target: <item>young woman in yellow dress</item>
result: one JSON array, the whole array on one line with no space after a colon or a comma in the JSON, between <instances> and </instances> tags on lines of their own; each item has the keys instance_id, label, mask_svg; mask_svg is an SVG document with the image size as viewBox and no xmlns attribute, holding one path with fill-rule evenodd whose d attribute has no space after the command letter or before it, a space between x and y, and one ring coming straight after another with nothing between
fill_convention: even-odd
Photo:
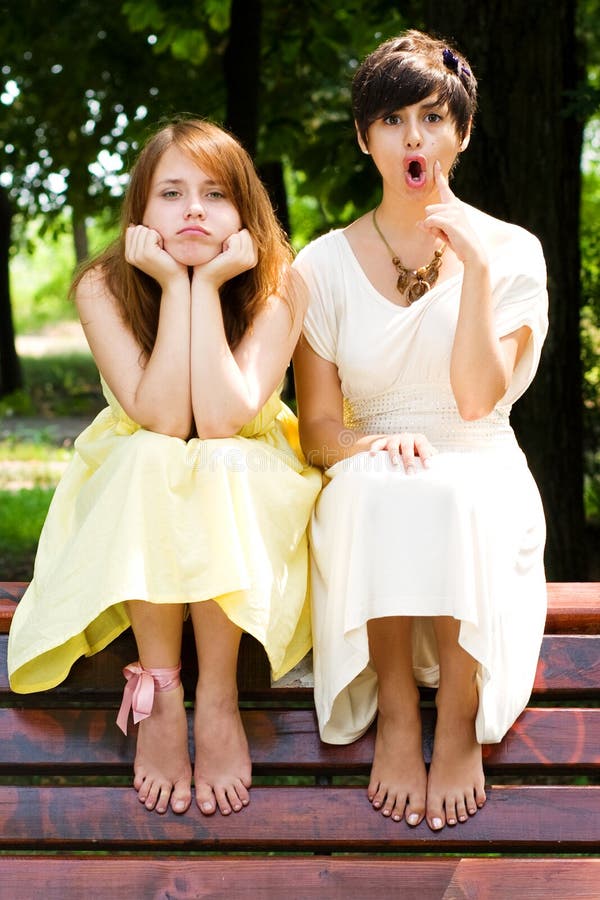
<instances>
[{"instance_id":1,"label":"young woman in yellow dress","mask_svg":"<svg viewBox=\"0 0 600 900\"><path fill-rule=\"evenodd\" d=\"M131 624L140 659L125 670L126 690L118 721L125 731L130 707L139 725L133 784L147 810L185 812L191 804L192 769L179 671L183 621L188 609L193 624L199 664L194 723L195 755L193 772L196 804L204 814L239 812L249 801L251 762L237 703L236 664L241 632L247 631L264 644L275 679L299 662L310 646L305 527L321 483L321 474L307 466L298 447L296 419L280 400L279 389L303 323L304 298L294 287L290 249L277 223L267 195L246 152L230 134L205 120L180 120L161 129L145 145L132 172L123 208L121 237L99 257L86 265L75 280L75 297L82 324L100 373L108 406L76 440L74 457L57 488L40 540L32 583L17 609L10 635L8 663L11 685L16 692L46 691L64 679L77 658L98 652Z\"/></svg>"}]
</instances>

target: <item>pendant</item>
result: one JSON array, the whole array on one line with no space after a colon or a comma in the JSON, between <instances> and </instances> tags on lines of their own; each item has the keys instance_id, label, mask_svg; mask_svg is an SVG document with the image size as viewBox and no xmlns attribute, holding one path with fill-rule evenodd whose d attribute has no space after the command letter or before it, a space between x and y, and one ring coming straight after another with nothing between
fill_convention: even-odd
<instances>
[{"instance_id":1,"label":"pendant","mask_svg":"<svg viewBox=\"0 0 600 900\"><path fill-rule=\"evenodd\" d=\"M409 287L407 297L409 304L411 304L422 297L429 289L429 284L423 280L418 280Z\"/></svg>"}]
</instances>

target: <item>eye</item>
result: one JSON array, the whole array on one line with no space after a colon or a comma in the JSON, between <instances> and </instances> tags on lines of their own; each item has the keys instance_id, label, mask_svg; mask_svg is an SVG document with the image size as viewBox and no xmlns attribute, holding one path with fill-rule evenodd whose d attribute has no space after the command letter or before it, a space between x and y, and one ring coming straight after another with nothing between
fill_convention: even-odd
<instances>
[{"instance_id":1,"label":"eye","mask_svg":"<svg viewBox=\"0 0 600 900\"><path fill-rule=\"evenodd\" d=\"M164 191L161 196L162 196L166 199L174 199L180 196L180 192L174 189L170 189L165 191Z\"/></svg>"},{"instance_id":2,"label":"eye","mask_svg":"<svg viewBox=\"0 0 600 900\"><path fill-rule=\"evenodd\" d=\"M224 193L221 191L217 190L213 190L209 192L208 192L207 196L211 199L224 199L225 197Z\"/></svg>"},{"instance_id":3,"label":"eye","mask_svg":"<svg viewBox=\"0 0 600 900\"><path fill-rule=\"evenodd\" d=\"M400 124L401 120L400 116L396 114L391 114L384 117L382 121L387 125L391 125L392 126Z\"/></svg>"},{"instance_id":4,"label":"eye","mask_svg":"<svg viewBox=\"0 0 600 900\"><path fill-rule=\"evenodd\" d=\"M428 113L425 118L426 121L430 123L434 123L442 120L442 116L436 113Z\"/></svg>"}]
</instances>

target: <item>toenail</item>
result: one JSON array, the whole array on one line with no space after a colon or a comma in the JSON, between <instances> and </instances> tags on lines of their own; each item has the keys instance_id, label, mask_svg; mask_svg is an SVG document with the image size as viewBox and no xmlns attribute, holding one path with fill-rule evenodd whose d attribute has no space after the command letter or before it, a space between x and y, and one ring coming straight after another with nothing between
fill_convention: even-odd
<instances>
[{"instance_id":1,"label":"toenail","mask_svg":"<svg viewBox=\"0 0 600 900\"><path fill-rule=\"evenodd\" d=\"M183 811L185 808L185 802L183 801L177 801L174 805L174 809L177 810Z\"/></svg>"},{"instance_id":2,"label":"toenail","mask_svg":"<svg viewBox=\"0 0 600 900\"><path fill-rule=\"evenodd\" d=\"M456 820L452 818L449 818L447 821L448 825L452 825L451 826L456 824Z\"/></svg>"},{"instance_id":3,"label":"toenail","mask_svg":"<svg viewBox=\"0 0 600 900\"><path fill-rule=\"evenodd\" d=\"M434 828L438 829L442 827L443 823L441 819L439 818L435 818L433 819L432 820L432 824Z\"/></svg>"},{"instance_id":4,"label":"toenail","mask_svg":"<svg viewBox=\"0 0 600 900\"><path fill-rule=\"evenodd\" d=\"M397 822L400 821L400 815L396 813L393 817L393 820Z\"/></svg>"},{"instance_id":5,"label":"toenail","mask_svg":"<svg viewBox=\"0 0 600 900\"><path fill-rule=\"evenodd\" d=\"M414 825L418 824L418 818L419 820L418 814L414 813L409 816L407 821L410 825Z\"/></svg>"},{"instance_id":6,"label":"toenail","mask_svg":"<svg viewBox=\"0 0 600 900\"><path fill-rule=\"evenodd\" d=\"M202 805L202 809L207 812L210 812L213 808L212 804L209 802L204 802Z\"/></svg>"},{"instance_id":7,"label":"toenail","mask_svg":"<svg viewBox=\"0 0 600 900\"><path fill-rule=\"evenodd\" d=\"M391 810L387 809L385 809L382 811L382 815L389 817L391 813Z\"/></svg>"}]
</instances>

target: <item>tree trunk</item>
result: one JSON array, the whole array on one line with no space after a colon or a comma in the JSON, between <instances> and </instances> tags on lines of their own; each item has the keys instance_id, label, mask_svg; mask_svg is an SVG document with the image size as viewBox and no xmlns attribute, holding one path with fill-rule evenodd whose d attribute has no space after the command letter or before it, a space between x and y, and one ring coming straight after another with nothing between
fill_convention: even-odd
<instances>
[{"instance_id":1,"label":"tree trunk","mask_svg":"<svg viewBox=\"0 0 600 900\"><path fill-rule=\"evenodd\" d=\"M251 156L255 155L257 146L260 73L261 25L261 0L232 0L230 19L229 39L224 58L224 72L227 96L226 125L240 141Z\"/></svg>"},{"instance_id":2,"label":"tree trunk","mask_svg":"<svg viewBox=\"0 0 600 900\"><path fill-rule=\"evenodd\" d=\"M533 385L515 408L512 421L542 494L548 526L546 562L549 580L586 579L584 536L581 372L579 330L580 284L579 224L582 123L567 111L565 95L579 81L582 56L575 39L575 0L557 0L551 5L542 0L489 0L485 4L475 0L441 5L429 0L427 20L432 31L453 39L470 60L480 86L480 108L470 146L453 182L458 196L497 217L521 225L540 237L548 267L550 304L550 328L538 374Z\"/></svg>"},{"instance_id":3,"label":"tree trunk","mask_svg":"<svg viewBox=\"0 0 600 900\"><path fill-rule=\"evenodd\" d=\"M85 215L80 213L74 205L72 211L72 225L74 244L76 262L77 266L89 257L89 248L86 223Z\"/></svg>"},{"instance_id":4,"label":"tree trunk","mask_svg":"<svg viewBox=\"0 0 600 900\"><path fill-rule=\"evenodd\" d=\"M10 297L9 264L9 252L11 236L11 226L12 214L9 200L5 191L0 187L0 397L8 394L22 386L22 379L19 361L15 346Z\"/></svg>"}]
</instances>

